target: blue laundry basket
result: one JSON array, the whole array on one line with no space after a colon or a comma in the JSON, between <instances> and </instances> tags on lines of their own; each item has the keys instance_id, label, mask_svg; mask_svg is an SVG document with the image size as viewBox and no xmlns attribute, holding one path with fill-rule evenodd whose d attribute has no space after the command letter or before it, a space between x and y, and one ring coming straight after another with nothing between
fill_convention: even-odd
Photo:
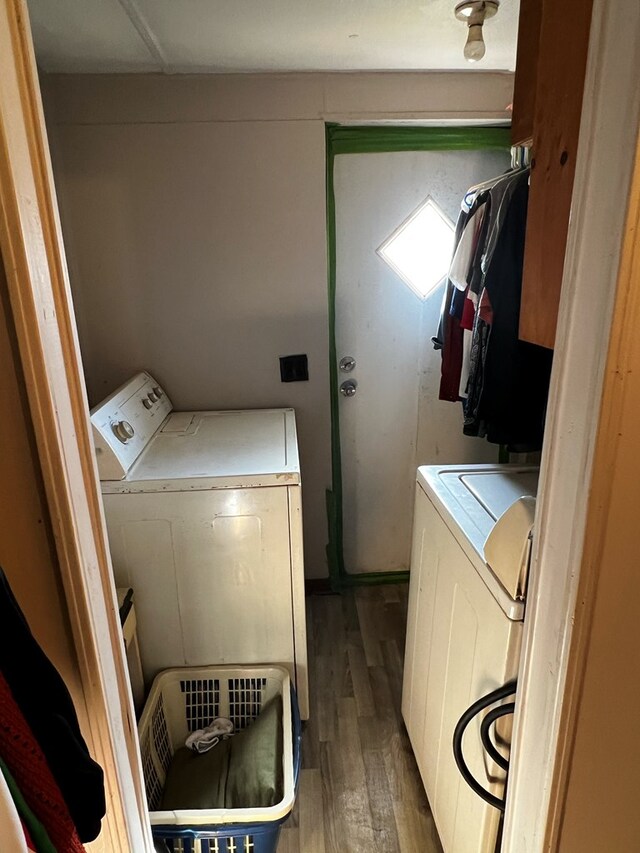
<instances>
[{"instance_id":1,"label":"blue laundry basket","mask_svg":"<svg viewBox=\"0 0 640 853\"><path fill-rule=\"evenodd\" d=\"M282 824L287 820L295 802L301 761L301 723L296 695L287 670L276 666L247 666L243 667L210 667L173 669L162 672L155 679L139 723L140 746L153 836L163 841L171 853L276 853ZM158 809L166 776L174 751L182 745L190 732L208 725L218 715L232 720L236 731L243 729L255 719L266 704L277 694L292 697L290 702L283 702L283 765L284 793L281 802L269 808L162 811Z\"/></svg>"}]
</instances>

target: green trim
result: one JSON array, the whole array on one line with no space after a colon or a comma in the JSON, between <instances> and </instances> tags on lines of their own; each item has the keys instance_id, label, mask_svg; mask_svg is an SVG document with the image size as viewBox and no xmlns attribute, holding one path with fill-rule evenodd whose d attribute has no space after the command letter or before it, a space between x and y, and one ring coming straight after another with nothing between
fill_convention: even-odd
<instances>
[{"instance_id":1,"label":"green trim","mask_svg":"<svg viewBox=\"0 0 640 853\"><path fill-rule=\"evenodd\" d=\"M333 125L327 125L328 152L334 157L341 154L399 152L406 151L504 149L510 147L510 127L433 127L397 126L370 126L356 127Z\"/></svg>"},{"instance_id":2,"label":"green trim","mask_svg":"<svg viewBox=\"0 0 640 853\"><path fill-rule=\"evenodd\" d=\"M329 342L331 428L332 490L327 492L327 507L329 540L327 551L330 581L334 591L339 591L341 578L346 574L343 559L343 527L342 472L339 418L337 353L335 328L336 316L336 221L334 183L334 156L332 144L332 128L326 125L326 199L327 239Z\"/></svg>"},{"instance_id":3,"label":"green trim","mask_svg":"<svg viewBox=\"0 0 640 853\"><path fill-rule=\"evenodd\" d=\"M336 217L334 183L334 171L335 157L342 154L442 150L510 149L510 127L457 127L367 126L356 127L327 124L325 128L326 146L326 198L330 374L332 487L326 494L328 533L327 555L331 587L334 593L351 586L407 582L409 577L409 571L377 573L349 574L344 566L343 545L343 500L338 388L339 384L336 333Z\"/></svg>"}]
</instances>

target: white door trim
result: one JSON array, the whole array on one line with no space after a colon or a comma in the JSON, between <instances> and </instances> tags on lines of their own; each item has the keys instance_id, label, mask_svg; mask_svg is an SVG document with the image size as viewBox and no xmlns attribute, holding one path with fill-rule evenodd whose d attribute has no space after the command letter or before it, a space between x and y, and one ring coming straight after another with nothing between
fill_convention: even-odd
<instances>
[{"instance_id":1,"label":"white door trim","mask_svg":"<svg viewBox=\"0 0 640 853\"><path fill-rule=\"evenodd\" d=\"M594 450L628 201L637 144L640 113L640 89L637 84L640 61L640 7L636 0L594 0L594 6L579 147L561 301L536 523L537 534L529 589L503 844L502 853L539 853L547 849L544 838L557 806L551 790L559 752L559 726L564 703L572 698L573 684L566 679L582 556Z\"/></svg>"},{"instance_id":2,"label":"white door trim","mask_svg":"<svg viewBox=\"0 0 640 853\"><path fill-rule=\"evenodd\" d=\"M87 711L87 738L93 754L105 771L107 813L98 847L117 853L151 853L152 847L132 700L128 679L89 426L88 412L72 305L27 12L25 0L1 0L0 5L0 244L34 429Z\"/></svg>"}]
</instances>

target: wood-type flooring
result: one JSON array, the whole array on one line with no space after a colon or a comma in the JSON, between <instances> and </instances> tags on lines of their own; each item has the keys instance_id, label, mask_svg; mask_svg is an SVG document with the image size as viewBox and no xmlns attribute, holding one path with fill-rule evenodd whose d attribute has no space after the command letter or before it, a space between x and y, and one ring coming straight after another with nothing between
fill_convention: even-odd
<instances>
[{"instance_id":1,"label":"wood-type flooring","mask_svg":"<svg viewBox=\"0 0 640 853\"><path fill-rule=\"evenodd\" d=\"M443 853L401 715L402 670L408 586L402 585L356 588L341 595L313 595L307 599L311 716L303 734L303 761L296 808L283 829L277 853Z\"/></svg>"}]
</instances>

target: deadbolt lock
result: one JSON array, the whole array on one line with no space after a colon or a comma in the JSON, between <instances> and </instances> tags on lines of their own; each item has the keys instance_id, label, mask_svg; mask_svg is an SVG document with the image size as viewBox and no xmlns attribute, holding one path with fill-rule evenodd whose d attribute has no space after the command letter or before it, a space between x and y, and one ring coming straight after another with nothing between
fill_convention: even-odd
<instances>
[{"instance_id":1,"label":"deadbolt lock","mask_svg":"<svg viewBox=\"0 0 640 853\"><path fill-rule=\"evenodd\" d=\"M356 364L356 360L351 356L345 356L340 360L339 365L340 370L344 372L351 372L355 368Z\"/></svg>"}]
</instances>

